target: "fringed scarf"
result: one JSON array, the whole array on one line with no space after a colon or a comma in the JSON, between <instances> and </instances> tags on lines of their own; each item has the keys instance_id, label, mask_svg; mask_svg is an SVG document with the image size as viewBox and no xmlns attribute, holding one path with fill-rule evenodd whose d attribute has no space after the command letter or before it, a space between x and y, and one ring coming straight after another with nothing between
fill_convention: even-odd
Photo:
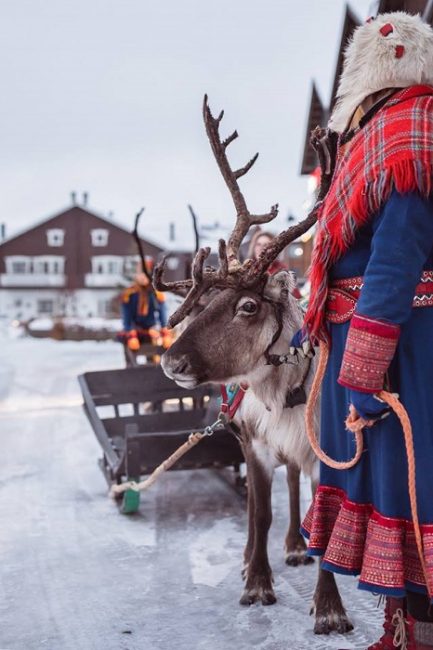
<instances>
[{"instance_id":1,"label":"fringed scarf","mask_svg":"<svg viewBox=\"0 0 433 650\"><path fill-rule=\"evenodd\" d=\"M348 250L354 241L357 232L386 202L394 188L400 193L418 191L424 196L430 195L433 190L433 86L418 85L397 92L353 138L348 145L340 144L332 183L318 214L318 225L310 272L311 296L304 324L311 338L326 340L325 311L328 283L328 273L333 264Z\"/></svg>"}]
</instances>

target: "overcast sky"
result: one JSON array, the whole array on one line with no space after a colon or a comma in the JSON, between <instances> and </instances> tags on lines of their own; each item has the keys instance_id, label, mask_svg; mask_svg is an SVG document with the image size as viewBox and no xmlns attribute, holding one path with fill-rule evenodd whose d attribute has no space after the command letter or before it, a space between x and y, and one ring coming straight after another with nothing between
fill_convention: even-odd
<instances>
[{"instance_id":1,"label":"overcast sky","mask_svg":"<svg viewBox=\"0 0 433 650\"><path fill-rule=\"evenodd\" d=\"M2 212L0 220L7 222L8 236L69 206L71 190L90 192L89 207L103 215L114 214L114 220L130 228L135 211L143 204L147 210L141 233L157 240L168 235L168 222L176 221L183 240L191 233L186 204L191 201L203 223L217 219L228 226L233 218L233 207L211 153L202 122L201 105L205 91L215 112L224 107L223 134L237 128L241 137L229 148L233 165L244 163L257 150L261 154L254 168L241 183L251 211L259 213L278 201L282 209L278 226L283 225L289 209L299 218L306 195L306 179L298 176L312 79L316 79L323 99L328 103L344 13L344 0L106 0L10 0L1 4L0 23L2 99L0 103ZM366 19L372 0L354 0L349 3L360 19Z\"/></svg>"}]
</instances>

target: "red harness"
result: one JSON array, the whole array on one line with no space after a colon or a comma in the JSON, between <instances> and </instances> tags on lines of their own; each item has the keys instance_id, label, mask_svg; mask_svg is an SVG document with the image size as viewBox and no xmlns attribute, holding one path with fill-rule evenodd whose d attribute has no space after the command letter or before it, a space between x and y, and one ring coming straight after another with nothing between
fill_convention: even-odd
<instances>
[{"instance_id":1,"label":"red harness","mask_svg":"<svg viewBox=\"0 0 433 650\"><path fill-rule=\"evenodd\" d=\"M241 404L246 392L248 389L248 384L241 382L241 384L237 386L237 389L233 396L229 397L225 384L221 384L220 388L221 390L221 397L222 401L220 409L221 413L227 416L229 420L232 420Z\"/></svg>"}]
</instances>

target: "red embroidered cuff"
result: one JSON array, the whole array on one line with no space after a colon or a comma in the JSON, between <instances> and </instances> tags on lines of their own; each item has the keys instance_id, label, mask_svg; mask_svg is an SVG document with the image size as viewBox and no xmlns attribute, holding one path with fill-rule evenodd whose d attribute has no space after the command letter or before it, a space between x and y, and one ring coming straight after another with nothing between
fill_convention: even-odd
<instances>
[{"instance_id":1,"label":"red embroidered cuff","mask_svg":"<svg viewBox=\"0 0 433 650\"><path fill-rule=\"evenodd\" d=\"M400 326L357 314L354 314L351 321L342 362L338 383L348 388L366 393L376 393L383 389L384 377L395 352L400 334Z\"/></svg>"}]
</instances>

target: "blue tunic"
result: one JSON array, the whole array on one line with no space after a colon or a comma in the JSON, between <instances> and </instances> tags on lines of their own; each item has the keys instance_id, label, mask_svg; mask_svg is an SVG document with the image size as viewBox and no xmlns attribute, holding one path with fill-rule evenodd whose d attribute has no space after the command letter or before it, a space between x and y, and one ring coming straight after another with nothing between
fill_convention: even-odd
<instances>
[{"instance_id":1,"label":"blue tunic","mask_svg":"<svg viewBox=\"0 0 433 650\"><path fill-rule=\"evenodd\" d=\"M433 307L413 308L412 301L423 270L433 270L433 199L424 199L415 193L400 195L394 192L381 211L359 232L353 245L331 270L330 280L364 276L364 284L357 306L357 313L401 325L401 331L397 349L388 373L391 390L397 392L410 417L413 429L416 463L418 509L431 585L433 582ZM396 415L392 414L364 431L365 451L360 462L353 469L342 471L334 470L321 463L319 490L303 525L303 531L309 539L309 552L313 555L324 555L324 568L337 572L360 576L359 587L385 595L404 596L407 589L425 593L425 582L416 550L408 492L407 459L402 429ZM347 460L353 457L355 449L353 435L345 430L344 422L349 410L349 390L337 383L350 322L330 325L331 351L322 391L321 422L321 447L335 460Z\"/></svg>"},{"instance_id":2,"label":"blue tunic","mask_svg":"<svg viewBox=\"0 0 433 650\"><path fill-rule=\"evenodd\" d=\"M165 302L159 300L151 290L147 292L148 307L145 314L140 313L140 288L134 291L128 291L127 298L123 300L121 307L122 313L122 319L124 331L129 331L138 328L146 329L153 328L157 323L157 316L161 328L166 327L167 323L167 311Z\"/></svg>"}]
</instances>

